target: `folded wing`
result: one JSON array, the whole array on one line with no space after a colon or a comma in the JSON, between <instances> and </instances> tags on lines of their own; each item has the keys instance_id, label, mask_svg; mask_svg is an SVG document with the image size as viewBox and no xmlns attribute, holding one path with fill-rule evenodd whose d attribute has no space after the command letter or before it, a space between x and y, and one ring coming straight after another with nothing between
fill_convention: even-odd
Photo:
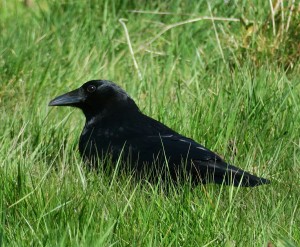
<instances>
[{"instance_id":1,"label":"folded wing","mask_svg":"<svg viewBox=\"0 0 300 247\"><path fill-rule=\"evenodd\" d=\"M267 183L269 183L269 181L263 178L257 177L234 166L226 163L223 159L213 152L192 140L176 133L171 134L166 134L157 136L146 136L140 144L138 149L143 150L140 154L140 159L148 161L153 158L153 154L162 156L168 163L172 174L185 173L191 176L193 182L200 182L205 183L209 182L230 184L251 187Z\"/></svg>"}]
</instances>

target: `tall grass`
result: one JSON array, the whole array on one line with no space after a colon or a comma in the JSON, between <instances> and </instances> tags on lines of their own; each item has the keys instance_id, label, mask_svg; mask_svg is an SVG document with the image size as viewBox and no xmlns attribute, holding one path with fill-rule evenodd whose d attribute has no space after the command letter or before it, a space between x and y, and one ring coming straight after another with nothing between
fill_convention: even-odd
<instances>
[{"instance_id":1,"label":"tall grass","mask_svg":"<svg viewBox=\"0 0 300 247\"><path fill-rule=\"evenodd\" d=\"M7 246L126 246L268 246L300 246L299 196L300 192L300 165L299 62L296 43L299 32L299 9L295 2L288 30L287 22L291 5L286 4L271 16L269 0L252 3L237 1L222 1L218 3L173 1L167 3L160 1L145 3L141 1L36 1L28 8L19 1L0 0L0 113L1 117L0 134L0 245ZM85 120L82 113L69 108L50 108L46 105L54 96L79 86L86 81L98 78L113 80L125 88L138 104L142 111L221 154L228 161L255 174L271 179L271 185L250 189L210 185L193 188L187 183L166 193L160 184L135 184L127 177L118 176L113 178L105 174L86 171L77 151L78 139ZM165 29L170 25L205 16L209 18ZM212 16L227 18L223 20L209 20ZM273 22L276 26L275 33L283 36L274 36ZM271 44L278 39L276 50ZM279 30L280 25L285 27L285 33ZM286 19L277 19L278 13ZM130 39L126 37L124 24ZM123 25L118 21L126 18Z\"/></svg>"}]
</instances>

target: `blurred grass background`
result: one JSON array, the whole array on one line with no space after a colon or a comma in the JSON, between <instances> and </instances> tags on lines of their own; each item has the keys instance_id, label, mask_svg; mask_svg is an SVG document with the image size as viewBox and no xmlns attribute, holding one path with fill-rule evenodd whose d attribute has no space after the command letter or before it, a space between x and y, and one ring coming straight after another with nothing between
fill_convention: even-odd
<instances>
[{"instance_id":1,"label":"blurred grass background","mask_svg":"<svg viewBox=\"0 0 300 247\"><path fill-rule=\"evenodd\" d=\"M296 1L167 1L70 1L28 1L27 5L20 1L0 0L0 113L1 117L0 134L0 245L11 246L234 246L300 246L299 196L300 192L300 151L299 106L300 4ZM188 184L165 195L160 185L135 185L126 177L112 178L104 174L89 173L83 168L77 149L78 139L84 123L84 116L77 109L48 108L48 102L57 95L78 87L86 81L99 78L112 80L120 85L136 100L142 111L221 154L227 160L249 171L272 180L272 184L252 189L207 185L192 189Z\"/></svg>"}]
</instances>

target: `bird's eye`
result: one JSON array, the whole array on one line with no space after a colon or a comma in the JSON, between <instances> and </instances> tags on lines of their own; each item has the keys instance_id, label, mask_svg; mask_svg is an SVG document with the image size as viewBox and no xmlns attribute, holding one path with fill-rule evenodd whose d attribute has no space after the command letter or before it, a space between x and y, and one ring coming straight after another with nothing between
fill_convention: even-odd
<instances>
[{"instance_id":1,"label":"bird's eye","mask_svg":"<svg viewBox=\"0 0 300 247\"><path fill-rule=\"evenodd\" d=\"M87 91L90 93L94 92L96 90L96 86L92 85L90 85L87 87Z\"/></svg>"}]
</instances>

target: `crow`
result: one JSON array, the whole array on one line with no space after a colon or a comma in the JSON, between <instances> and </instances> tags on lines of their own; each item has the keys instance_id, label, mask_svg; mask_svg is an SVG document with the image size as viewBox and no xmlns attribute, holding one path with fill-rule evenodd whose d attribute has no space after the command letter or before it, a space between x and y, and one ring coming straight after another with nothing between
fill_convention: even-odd
<instances>
[{"instance_id":1,"label":"crow","mask_svg":"<svg viewBox=\"0 0 300 247\"><path fill-rule=\"evenodd\" d=\"M97 168L100 159L109 154L113 163L119 161L120 157L128 162L121 162L125 166L129 166L136 174L140 174L143 177L147 171L151 172L152 176L165 177L166 174L174 180L180 179L184 176L189 179L195 184L200 184L212 183L240 186L251 187L269 183L270 181L266 179L258 177L227 163L215 153L206 148L195 141L180 134L158 121L142 113L132 98L121 88L113 82L106 80L92 80L87 82L77 89L68 93L61 95L50 101L49 106L68 106L80 108L84 113L86 120L79 142L79 151L81 156L86 162L90 163Z\"/></svg>"}]
</instances>

